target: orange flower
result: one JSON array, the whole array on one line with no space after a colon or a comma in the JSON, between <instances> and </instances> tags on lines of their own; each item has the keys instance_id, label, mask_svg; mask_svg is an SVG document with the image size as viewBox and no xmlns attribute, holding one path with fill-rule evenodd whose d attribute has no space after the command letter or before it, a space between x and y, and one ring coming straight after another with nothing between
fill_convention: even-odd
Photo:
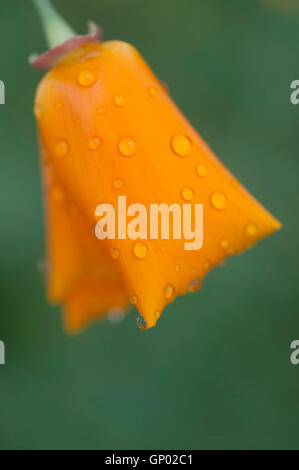
<instances>
[{"instance_id":1,"label":"orange flower","mask_svg":"<svg viewBox=\"0 0 299 470\"><path fill-rule=\"evenodd\" d=\"M140 311L139 326L145 329L155 325L165 306L179 295L197 290L207 272L228 256L239 253L279 228L280 224L249 194L216 157L178 109L164 88L134 47L118 41L100 43L96 41L78 47L61 59L43 79L36 94L35 111L41 136L42 162L45 184L47 217L48 253L51 267L48 280L49 299L65 306L67 327L72 331L78 330L91 320L113 308L125 309L129 298ZM98 219L94 213L100 203L110 203L117 210L118 196L126 196L128 205L138 203L148 207L152 204L178 204L181 209L185 203L203 204L204 218L203 248L197 251L186 251L182 239L158 239L136 240L129 239L97 240L94 229Z\"/></svg>"}]
</instances>

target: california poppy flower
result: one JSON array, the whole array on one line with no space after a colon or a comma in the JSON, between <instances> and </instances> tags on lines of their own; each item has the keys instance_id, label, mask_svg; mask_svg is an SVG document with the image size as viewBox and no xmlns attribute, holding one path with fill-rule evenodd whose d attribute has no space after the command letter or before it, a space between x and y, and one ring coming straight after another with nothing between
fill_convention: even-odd
<instances>
[{"instance_id":1,"label":"california poppy flower","mask_svg":"<svg viewBox=\"0 0 299 470\"><path fill-rule=\"evenodd\" d=\"M104 316L111 309L126 309L130 300L141 313L137 324L144 329L154 326L166 305L174 300L176 296L198 290L206 273L227 257L241 252L281 227L280 223L255 200L218 159L176 106L163 86L134 47L121 41L99 42L99 31L95 30L93 35L68 39L66 43L33 61L34 66L51 66L50 70L42 80L36 93L35 110L40 136L41 158L45 187L48 256L51 265L47 281L49 300L63 304L67 327L72 331L77 331L94 318ZM128 206L137 204L148 207L152 204L175 205L183 210L188 203L204 206L203 245L200 250L186 250L184 239L175 239L170 228L169 239L143 237L134 239L122 238L99 240L94 233L99 220L95 209L102 203L112 204L119 218L118 200L125 195Z\"/></svg>"}]
</instances>

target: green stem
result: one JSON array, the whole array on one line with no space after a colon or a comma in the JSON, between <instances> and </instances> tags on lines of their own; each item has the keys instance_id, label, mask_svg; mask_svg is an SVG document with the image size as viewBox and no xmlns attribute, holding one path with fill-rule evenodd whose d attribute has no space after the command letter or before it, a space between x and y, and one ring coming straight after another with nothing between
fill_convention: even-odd
<instances>
[{"instance_id":1,"label":"green stem","mask_svg":"<svg viewBox=\"0 0 299 470\"><path fill-rule=\"evenodd\" d=\"M59 14L53 6L50 0L32 0L40 16L43 26L49 48L53 48L58 46L67 40L72 38L77 35L73 30L65 21Z\"/></svg>"}]
</instances>

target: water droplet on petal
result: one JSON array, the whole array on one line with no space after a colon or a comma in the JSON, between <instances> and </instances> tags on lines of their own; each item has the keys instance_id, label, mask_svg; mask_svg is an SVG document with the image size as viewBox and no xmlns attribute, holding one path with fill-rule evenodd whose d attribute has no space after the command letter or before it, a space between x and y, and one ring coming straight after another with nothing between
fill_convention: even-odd
<instances>
[{"instance_id":1,"label":"water droplet on petal","mask_svg":"<svg viewBox=\"0 0 299 470\"><path fill-rule=\"evenodd\" d=\"M57 143L55 149L56 156L57 155L61 157L67 155L67 154L69 150L69 145L67 141L62 139L60 139Z\"/></svg>"},{"instance_id":2,"label":"water droplet on petal","mask_svg":"<svg viewBox=\"0 0 299 470\"><path fill-rule=\"evenodd\" d=\"M211 196L211 203L214 208L218 210L224 210L227 205L227 200L226 195L220 192L214 192Z\"/></svg>"},{"instance_id":3,"label":"water droplet on petal","mask_svg":"<svg viewBox=\"0 0 299 470\"><path fill-rule=\"evenodd\" d=\"M203 177L207 175L208 171L207 167L206 166L202 164L198 164L196 168L196 172L198 176Z\"/></svg>"},{"instance_id":4,"label":"water droplet on petal","mask_svg":"<svg viewBox=\"0 0 299 470\"><path fill-rule=\"evenodd\" d=\"M179 135L174 136L171 143L172 148L175 153L179 156L184 157L188 156L191 152L192 148L192 143L189 137L181 134L177 134Z\"/></svg>"},{"instance_id":5,"label":"water droplet on petal","mask_svg":"<svg viewBox=\"0 0 299 470\"><path fill-rule=\"evenodd\" d=\"M114 98L114 102L116 106L121 107L125 106L126 102L126 100L124 96L122 95L116 95Z\"/></svg>"},{"instance_id":6,"label":"water droplet on petal","mask_svg":"<svg viewBox=\"0 0 299 470\"><path fill-rule=\"evenodd\" d=\"M182 198L186 201L190 201L192 200L194 195L194 191L190 188L186 187L184 187L181 192Z\"/></svg>"},{"instance_id":7,"label":"water droplet on petal","mask_svg":"<svg viewBox=\"0 0 299 470\"><path fill-rule=\"evenodd\" d=\"M201 281L199 279L195 279L189 284L188 291L191 293L195 292L199 290L201 286Z\"/></svg>"},{"instance_id":8,"label":"water droplet on petal","mask_svg":"<svg viewBox=\"0 0 299 470\"><path fill-rule=\"evenodd\" d=\"M95 82L95 78L93 73L89 70L84 70L78 74L78 81L80 85L84 87L88 87L92 86Z\"/></svg>"},{"instance_id":9,"label":"water droplet on petal","mask_svg":"<svg viewBox=\"0 0 299 470\"><path fill-rule=\"evenodd\" d=\"M145 259L148 255L149 249L148 251L148 246L144 243L136 243L134 247L134 253L137 258L143 260L141 259Z\"/></svg>"},{"instance_id":10,"label":"water droplet on petal","mask_svg":"<svg viewBox=\"0 0 299 470\"><path fill-rule=\"evenodd\" d=\"M175 267L176 272L180 272L181 271L181 267L178 263Z\"/></svg>"},{"instance_id":11,"label":"water droplet on petal","mask_svg":"<svg viewBox=\"0 0 299 470\"><path fill-rule=\"evenodd\" d=\"M92 136L88 141L88 147L92 150L96 150L100 147L101 143L101 140L96 136Z\"/></svg>"},{"instance_id":12,"label":"water droplet on petal","mask_svg":"<svg viewBox=\"0 0 299 470\"><path fill-rule=\"evenodd\" d=\"M155 318L158 320L160 318L161 314L159 311L156 311L155 314Z\"/></svg>"},{"instance_id":13,"label":"water droplet on petal","mask_svg":"<svg viewBox=\"0 0 299 470\"><path fill-rule=\"evenodd\" d=\"M148 94L152 97L156 97L157 95L157 88L153 86L150 86L148 89Z\"/></svg>"},{"instance_id":14,"label":"water droplet on petal","mask_svg":"<svg viewBox=\"0 0 299 470\"><path fill-rule=\"evenodd\" d=\"M165 252L166 250L165 244L164 246L163 244L160 248L161 252Z\"/></svg>"},{"instance_id":15,"label":"water droplet on petal","mask_svg":"<svg viewBox=\"0 0 299 470\"><path fill-rule=\"evenodd\" d=\"M113 182L113 186L115 189L119 189L122 188L123 184L123 180L119 178L117 180L116 178Z\"/></svg>"},{"instance_id":16,"label":"water droplet on petal","mask_svg":"<svg viewBox=\"0 0 299 470\"><path fill-rule=\"evenodd\" d=\"M175 293L175 289L173 285L171 284L169 284L165 286L164 290L164 294L165 298L169 300L170 299L174 296Z\"/></svg>"},{"instance_id":17,"label":"water droplet on petal","mask_svg":"<svg viewBox=\"0 0 299 470\"><path fill-rule=\"evenodd\" d=\"M229 239L226 237L225 237L221 240L220 245L221 247L225 249L227 249L229 246Z\"/></svg>"},{"instance_id":18,"label":"water droplet on petal","mask_svg":"<svg viewBox=\"0 0 299 470\"><path fill-rule=\"evenodd\" d=\"M127 137L120 140L119 145L119 150L122 155L127 156L132 156L136 153L137 149L136 143L135 142L131 137Z\"/></svg>"},{"instance_id":19,"label":"water droplet on petal","mask_svg":"<svg viewBox=\"0 0 299 470\"><path fill-rule=\"evenodd\" d=\"M252 223L251 223L246 226L246 234L250 236L252 236L256 235L258 230L256 225Z\"/></svg>"},{"instance_id":20,"label":"water droplet on petal","mask_svg":"<svg viewBox=\"0 0 299 470\"><path fill-rule=\"evenodd\" d=\"M116 248L113 248L111 251L111 257L114 259L118 259L120 255L120 251Z\"/></svg>"},{"instance_id":21,"label":"water droplet on petal","mask_svg":"<svg viewBox=\"0 0 299 470\"><path fill-rule=\"evenodd\" d=\"M105 111L104 106L100 106L102 105L98 106L97 111L97 113L101 115L104 114Z\"/></svg>"},{"instance_id":22,"label":"water droplet on petal","mask_svg":"<svg viewBox=\"0 0 299 470\"><path fill-rule=\"evenodd\" d=\"M133 305L137 305L138 301L137 296L133 294L133 295L130 296L130 301Z\"/></svg>"},{"instance_id":23,"label":"water droplet on petal","mask_svg":"<svg viewBox=\"0 0 299 470\"><path fill-rule=\"evenodd\" d=\"M136 323L139 328L144 329L145 329L146 325L146 321L144 319L141 314L137 317Z\"/></svg>"}]
</instances>

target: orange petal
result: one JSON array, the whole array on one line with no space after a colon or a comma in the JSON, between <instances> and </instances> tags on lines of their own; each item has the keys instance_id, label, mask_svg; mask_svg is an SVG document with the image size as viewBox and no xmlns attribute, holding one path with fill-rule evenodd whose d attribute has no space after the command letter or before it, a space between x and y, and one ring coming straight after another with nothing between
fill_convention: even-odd
<instances>
[{"instance_id":1,"label":"orange petal","mask_svg":"<svg viewBox=\"0 0 299 470\"><path fill-rule=\"evenodd\" d=\"M105 314L113 308L125 309L128 304L128 295L113 264L102 243L94 236L94 227L82 213L77 205L68 197L58 179L51 164L45 156L43 161L45 184L45 192L47 219L47 239L49 264L48 283L48 295L51 302L66 303L66 326L69 331L74 332L83 328L85 324L97 317Z\"/></svg>"},{"instance_id":2,"label":"orange petal","mask_svg":"<svg viewBox=\"0 0 299 470\"><path fill-rule=\"evenodd\" d=\"M110 282L100 281L93 279L80 279L73 287L67 297L65 305L65 326L70 333L76 333L91 322L98 319L101 313L109 316L113 315L113 319L122 318L128 305L128 301L127 294L123 287L117 282Z\"/></svg>"},{"instance_id":3,"label":"orange petal","mask_svg":"<svg viewBox=\"0 0 299 470\"><path fill-rule=\"evenodd\" d=\"M273 217L251 196L222 164L177 108L137 51L129 45L121 42L109 42L100 44L96 43L78 49L57 66L43 79L36 96L36 112L44 148L52 163L63 188L67 195L72 198L90 223L96 222L95 209L101 203L111 203L117 209L118 195L126 196L128 205L138 203L148 208L150 204L178 204L181 209L185 203L204 204L204 247L197 251L185 251L184 240L144 240L140 247L140 240L105 240L104 244L108 254L119 253L111 258L124 280L125 285L145 321L145 328L154 326L166 304L174 300L176 295L196 290L200 287L201 281L207 271L228 256L242 251L279 228L281 224ZM83 298L88 303L87 296L95 297L92 287L89 295L86 288L76 305L78 311L85 308Z\"/></svg>"}]
</instances>

